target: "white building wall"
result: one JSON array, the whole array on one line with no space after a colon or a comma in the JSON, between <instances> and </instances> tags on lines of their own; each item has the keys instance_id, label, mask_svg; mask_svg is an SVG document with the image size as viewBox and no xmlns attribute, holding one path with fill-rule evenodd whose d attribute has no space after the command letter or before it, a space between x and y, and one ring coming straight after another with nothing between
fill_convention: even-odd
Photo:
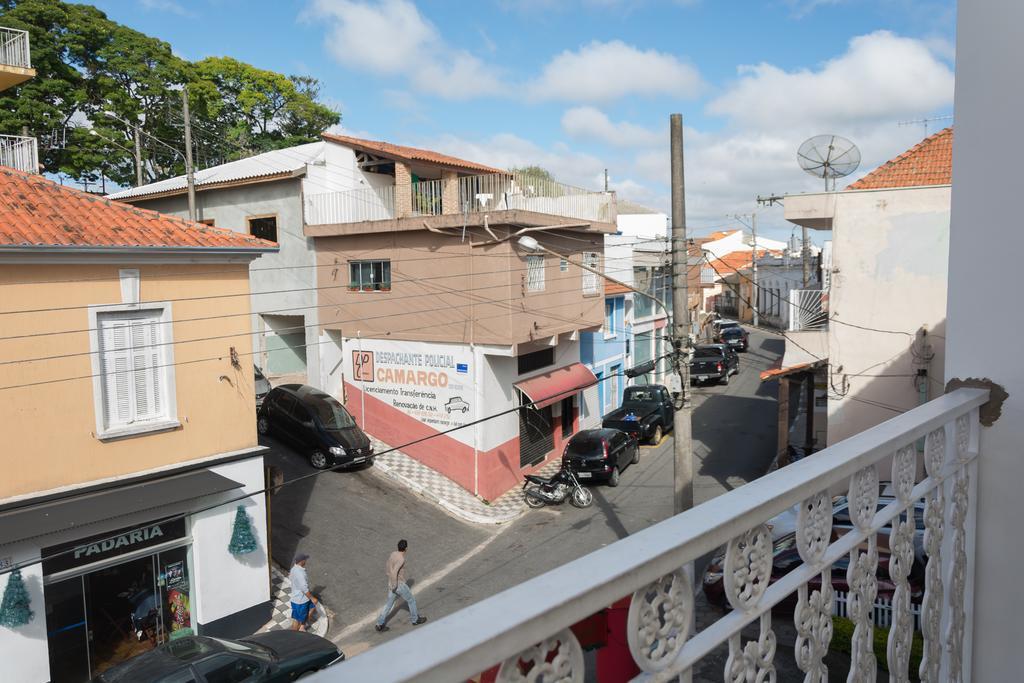
<instances>
[{"instance_id":1,"label":"white building wall","mask_svg":"<svg viewBox=\"0 0 1024 683\"><path fill-rule=\"evenodd\" d=\"M1019 515L1024 468L1021 452L1024 436L1024 364L1013 346L1002 351L990 343L983 346L979 341L991 336L994 322L1008 339L1024 338L1024 320L1020 313L1020 254L1024 252L1024 233L1021 229L1019 160L1024 154L1020 112L1024 109L1024 89L1017 86L1024 50L1019 31L1024 22L1024 3L963 1L958 6L952 220L949 259L949 283L946 370L949 378L990 378L1004 387L1009 394L996 424L982 429L977 473L977 511L968 536L968 566L973 568L973 594L969 583L965 609L974 626L966 634L973 642L973 657L965 663L965 678L980 683L998 683L1021 680L1021 629L1016 625L1024 609L1024 592L1018 589L1024 557Z\"/></svg>"},{"instance_id":2,"label":"white building wall","mask_svg":"<svg viewBox=\"0 0 1024 683\"><path fill-rule=\"evenodd\" d=\"M618 232L621 236L627 237L629 242L635 242L639 239L666 238L669 232L668 215L663 213L627 214L619 213L616 220Z\"/></svg>"},{"instance_id":3,"label":"white building wall","mask_svg":"<svg viewBox=\"0 0 1024 683\"><path fill-rule=\"evenodd\" d=\"M211 467L211 471L243 484L242 488L221 496L225 498L236 498L242 493L254 494L245 500L233 502L191 516L193 582L196 595L193 606L193 620L200 624L206 624L270 600L270 585L266 520L266 498L262 492L265 482L263 458L258 457ZM234 557L228 551L238 504L245 505L259 549L249 554Z\"/></svg>"},{"instance_id":4,"label":"white building wall","mask_svg":"<svg viewBox=\"0 0 1024 683\"><path fill-rule=\"evenodd\" d=\"M3 680L30 683L41 683L50 680L49 660L45 610L43 590L43 576L41 564L34 564L22 569L21 573L30 597L30 606L35 616L29 624L14 629L0 628L0 659L3 663ZM7 584L10 574L0 574L0 596L2 596ZM25 553L12 556L13 561L27 561L34 559Z\"/></svg>"},{"instance_id":5,"label":"white building wall","mask_svg":"<svg viewBox=\"0 0 1024 683\"><path fill-rule=\"evenodd\" d=\"M829 351L830 391L828 420L829 446L919 404L921 397L911 375L924 366L929 371L929 397L941 392L944 385L944 349L950 189L946 187L839 193L837 197L833 226L833 270L830 297ZM926 340L917 335L921 329L928 330Z\"/></svg>"}]
</instances>

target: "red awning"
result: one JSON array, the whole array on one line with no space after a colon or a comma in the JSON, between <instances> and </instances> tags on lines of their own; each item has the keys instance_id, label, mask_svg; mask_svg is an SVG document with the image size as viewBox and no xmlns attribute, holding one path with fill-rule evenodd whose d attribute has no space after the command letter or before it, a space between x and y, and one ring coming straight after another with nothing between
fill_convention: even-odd
<instances>
[{"instance_id":1,"label":"red awning","mask_svg":"<svg viewBox=\"0 0 1024 683\"><path fill-rule=\"evenodd\" d=\"M558 402L573 395L577 392L596 383L597 379L593 372L579 362L574 364L548 372L514 384L515 387L521 391L532 401L535 408L543 408Z\"/></svg>"},{"instance_id":2,"label":"red awning","mask_svg":"<svg viewBox=\"0 0 1024 683\"><path fill-rule=\"evenodd\" d=\"M781 379L784 377L798 373L812 371L824 366L825 360L821 360L802 363L787 367L776 367L760 372L760 378L762 382Z\"/></svg>"}]
</instances>

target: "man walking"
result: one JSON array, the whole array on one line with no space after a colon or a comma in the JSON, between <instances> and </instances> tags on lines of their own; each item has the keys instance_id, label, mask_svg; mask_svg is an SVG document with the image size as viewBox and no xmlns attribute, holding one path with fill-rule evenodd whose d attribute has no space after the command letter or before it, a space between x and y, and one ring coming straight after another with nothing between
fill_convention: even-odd
<instances>
[{"instance_id":1,"label":"man walking","mask_svg":"<svg viewBox=\"0 0 1024 683\"><path fill-rule=\"evenodd\" d=\"M386 569L388 581L388 595L386 603L377 620L375 630L381 633L390 629L385 624L397 598L401 597L406 603L409 608L412 626L418 625L426 622L427 618L418 614L416 602L412 593L406 582L405 570L406 554L408 543L403 539L398 542L396 551L392 552L387 560Z\"/></svg>"},{"instance_id":2,"label":"man walking","mask_svg":"<svg viewBox=\"0 0 1024 683\"><path fill-rule=\"evenodd\" d=\"M290 598L293 622L292 630L305 630L314 608L319 602L310 591L305 567L309 558L307 554L301 552L296 554L289 576L291 587L291 594Z\"/></svg>"}]
</instances>

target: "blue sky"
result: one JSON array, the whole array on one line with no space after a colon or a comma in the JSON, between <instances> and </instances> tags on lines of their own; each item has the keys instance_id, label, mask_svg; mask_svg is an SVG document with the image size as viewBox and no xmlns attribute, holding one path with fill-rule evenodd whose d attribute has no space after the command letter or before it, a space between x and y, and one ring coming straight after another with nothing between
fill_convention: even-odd
<instances>
[{"instance_id":1,"label":"blue sky","mask_svg":"<svg viewBox=\"0 0 1024 683\"><path fill-rule=\"evenodd\" d=\"M955 4L939 0L485 0L470 2L447 0L305 0L298 2L251 0L105 0L93 2L116 20L169 42L179 55L191 59L222 54L285 73L311 75L321 80L323 99L342 110L342 126L348 133L430 148L498 166L541 164L565 182L598 188L605 167L619 195L665 210L668 205L667 119L671 112L682 112L686 126L688 223L696 233L731 224L726 214L754 211L756 194L814 191L822 184L798 169L794 154L801 140L819 133L837 133L857 142L865 158L859 175L916 143L926 132L922 125L899 126L897 122L952 113ZM767 233L784 239L791 232L777 208L760 214ZM931 123L930 133L949 122Z\"/></svg>"}]
</instances>

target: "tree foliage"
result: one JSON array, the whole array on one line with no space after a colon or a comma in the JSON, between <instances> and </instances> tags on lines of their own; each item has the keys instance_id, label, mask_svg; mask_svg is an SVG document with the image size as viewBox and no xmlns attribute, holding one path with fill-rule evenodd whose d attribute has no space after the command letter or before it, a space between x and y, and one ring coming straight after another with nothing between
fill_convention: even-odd
<instances>
[{"instance_id":1,"label":"tree foliage","mask_svg":"<svg viewBox=\"0 0 1024 683\"><path fill-rule=\"evenodd\" d=\"M0 0L0 24L29 31L32 61L37 77L0 94L0 131L19 134L23 128L40 139L40 157L45 171L93 181L103 175L121 185L135 185L134 154L134 124L139 123L143 162L143 183L183 173L184 132L181 88L187 88L193 126L194 156L198 167L318 139L321 131L341 121L339 113L319 102L319 83L310 77L286 76L225 57L211 57L192 63L175 55L169 44L113 21L95 7L52 0Z\"/></svg>"},{"instance_id":2,"label":"tree foliage","mask_svg":"<svg viewBox=\"0 0 1024 683\"><path fill-rule=\"evenodd\" d=\"M553 181L555 180L551 173L546 169L537 165L531 165L529 166L517 167L510 169L510 172L542 180Z\"/></svg>"}]
</instances>

